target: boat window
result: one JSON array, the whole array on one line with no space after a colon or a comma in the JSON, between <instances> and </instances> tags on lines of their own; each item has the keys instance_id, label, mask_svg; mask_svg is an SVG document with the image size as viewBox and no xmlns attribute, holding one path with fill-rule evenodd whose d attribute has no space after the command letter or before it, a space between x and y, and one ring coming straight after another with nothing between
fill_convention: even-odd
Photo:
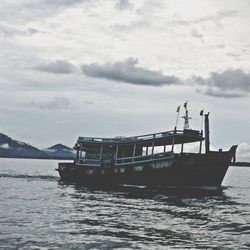
<instances>
[{"instance_id":1,"label":"boat window","mask_svg":"<svg viewBox=\"0 0 250 250\"><path fill-rule=\"evenodd\" d=\"M86 152L84 151L80 151L80 159L81 159L85 158Z\"/></svg>"},{"instance_id":2,"label":"boat window","mask_svg":"<svg viewBox=\"0 0 250 250\"><path fill-rule=\"evenodd\" d=\"M172 149L172 145L166 145L165 150L165 152L170 152ZM164 147L163 146L163 148L164 148ZM163 150L164 152L164 149Z\"/></svg>"},{"instance_id":3,"label":"boat window","mask_svg":"<svg viewBox=\"0 0 250 250\"><path fill-rule=\"evenodd\" d=\"M164 146L155 146L154 149L154 154L159 153L165 152L164 151ZM169 148L170 148L170 147L169 146Z\"/></svg>"},{"instance_id":4,"label":"boat window","mask_svg":"<svg viewBox=\"0 0 250 250\"><path fill-rule=\"evenodd\" d=\"M181 153L181 144L175 144L174 147L174 153ZM186 148L186 143L184 146L184 152ZM171 147L172 147L172 146L171 145Z\"/></svg>"},{"instance_id":5,"label":"boat window","mask_svg":"<svg viewBox=\"0 0 250 250\"><path fill-rule=\"evenodd\" d=\"M145 155L149 155L153 153L155 154L164 152L164 146L155 146L154 149L154 151L152 147L143 147L142 155L145 156ZM172 145L166 145L165 148L165 152L167 152L171 151L172 147Z\"/></svg>"},{"instance_id":6,"label":"boat window","mask_svg":"<svg viewBox=\"0 0 250 250\"><path fill-rule=\"evenodd\" d=\"M186 143L184 146L184 152L191 153L197 153L199 152L200 142L195 142L191 143Z\"/></svg>"}]
</instances>

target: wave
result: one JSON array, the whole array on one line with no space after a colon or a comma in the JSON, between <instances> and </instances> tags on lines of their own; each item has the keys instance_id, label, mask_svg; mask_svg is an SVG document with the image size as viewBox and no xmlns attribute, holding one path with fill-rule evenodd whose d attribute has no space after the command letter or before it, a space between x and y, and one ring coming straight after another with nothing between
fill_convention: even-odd
<instances>
[{"instance_id":1,"label":"wave","mask_svg":"<svg viewBox=\"0 0 250 250\"><path fill-rule=\"evenodd\" d=\"M13 178L33 180L59 180L59 177L51 175L35 175L19 174L0 174L0 178Z\"/></svg>"}]
</instances>

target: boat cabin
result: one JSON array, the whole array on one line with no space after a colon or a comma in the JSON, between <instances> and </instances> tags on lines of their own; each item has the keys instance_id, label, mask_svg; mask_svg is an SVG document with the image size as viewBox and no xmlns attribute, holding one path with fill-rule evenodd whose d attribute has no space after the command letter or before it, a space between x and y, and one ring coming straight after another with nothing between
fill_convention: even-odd
<instances>
[{"instance_id":1,"label":"boat cabin","mask_svg":"<svg viewBox=\"0 0 250 250\"><path fill-rule=\"evenodd\" d=\"M197 142L201 143L204 139L201 131L188 129L176 130L165 132L128 137L103 138L83 137L79 137L75 146L73 147L77 150L76 159L76 165L81 166L106 167L124 165L148 161L155 160L161 158L168 157L172 154L173 156L174 145L179 144L181 145L181 153L183 153L184 145L186 143ZM161 148L161 152L154 150L160 148Z\"/></svg>"}]
</instances>

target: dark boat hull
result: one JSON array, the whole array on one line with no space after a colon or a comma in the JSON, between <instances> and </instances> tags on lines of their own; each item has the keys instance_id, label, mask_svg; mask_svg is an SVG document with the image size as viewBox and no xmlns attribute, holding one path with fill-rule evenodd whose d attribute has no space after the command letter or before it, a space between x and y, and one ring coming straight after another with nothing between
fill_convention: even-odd
<instances>
[{"instance_id":1,"label":"dark boat hull","mask_svg":"<svg viewBox=\"0 0 250 250\"><path fill-rule=\"evenodd\" d=\"M146 163L135 163L120 167L108 166L101 168L86 167L76 166L72 163L59 163L58 171L62 180L67 182L80 183L84 185L94 185L98 186L115 185L120 185L124 184L131 185L154 186L194 187L216 187L220 186L227 171L230 163L236 151L236 146L233 146L229 151L223 152L211 152L204 154L176 154L172 157L167 159L159 159Z\"/></svg>"}]
</instances>

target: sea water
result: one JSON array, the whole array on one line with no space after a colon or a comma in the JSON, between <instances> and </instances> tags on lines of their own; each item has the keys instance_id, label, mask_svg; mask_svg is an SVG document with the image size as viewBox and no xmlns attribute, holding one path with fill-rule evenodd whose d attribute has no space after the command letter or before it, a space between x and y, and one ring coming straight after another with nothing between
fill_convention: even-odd
<instances>
[{"instance_id":1,"label":"sea water","mask_svg":"<svg viewBox=\"0 0 250 250\"><path fill-rule=\"evenodd\" d=\"M230 167L223 182L223 190L211 193L192 191L179 191L164 189L154 189L134 187L125 187L113 190L104 190L66 184L61 182L56 171L58 161L48 160L0 159L0 249L7 249L156 249L181 249L185 248L198 249L204 248L245 249L250 249L250 168L245 167Z\"/></svg>"}]
</instances>

